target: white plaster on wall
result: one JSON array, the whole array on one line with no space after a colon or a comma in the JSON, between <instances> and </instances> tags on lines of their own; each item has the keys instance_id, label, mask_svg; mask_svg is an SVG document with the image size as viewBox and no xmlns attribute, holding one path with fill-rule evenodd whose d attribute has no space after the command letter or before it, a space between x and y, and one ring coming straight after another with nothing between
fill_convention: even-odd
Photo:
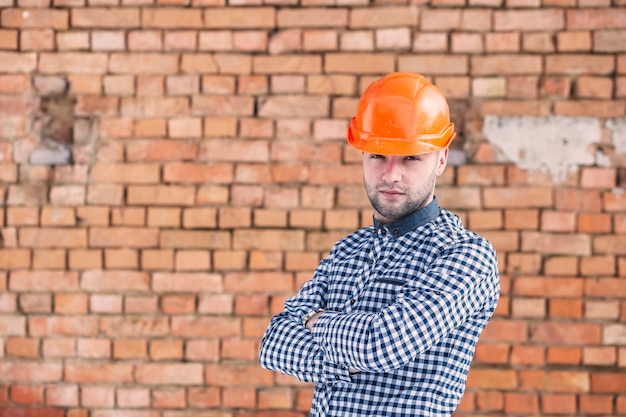
<instances>
[{"instance_id":1,"label":"white plaster on wall","mask_svg":"<svg viewBox=\"0 0 626 417\"><path fill-rule=\"evenodd\" d=\"M528 116L520 117L487 115L484 120L483 133L491 144L499 149L504 156L520 168L526 170L538 170L549 172L554 181L560 182L564 180L569 172L575 172L582 166L605 164L607 160L599 158L595 151L595 145L601 143L601 127L599 119L587 117L563 117L559 116L541 117L532 117Z\"/></svg>"},{"instance_id":2,"label":"white plaster on wall","mask_svg":"<svg viewBox=\"0 0 626 417\"><path fill-rule=\"evenodd\" d=\"M626 154L626 118L621 118L617 119L607 120L606 126L611 133L611 141L616 153L621 154Z\"/></svg>"}]
</instances>

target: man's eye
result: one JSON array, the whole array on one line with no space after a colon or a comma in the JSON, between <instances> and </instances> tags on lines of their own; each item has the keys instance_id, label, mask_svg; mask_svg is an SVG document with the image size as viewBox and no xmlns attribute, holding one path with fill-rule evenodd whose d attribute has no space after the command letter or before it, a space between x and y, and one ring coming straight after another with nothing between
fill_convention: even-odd
<instances>
[{"instance_id":1,"label":"man's eye","mask_svg":"<svg viewBox=\"0 0 626 417\"><path fill-rule=\"evenodd\" d=\"M371 157L373 159L384 159L385 157L384 155L378 154L372 154Z\"/></svg>"},{"instance_id":2,"label":"man's eye","mask_svg":"<svg viewBox=\"0 0 626 417\"><path fill-rule=\"evenodd\" d=\"M419 161L422 159L418 156L408 156L404 159L411 161Z\"/></svg>"}]
</instances>

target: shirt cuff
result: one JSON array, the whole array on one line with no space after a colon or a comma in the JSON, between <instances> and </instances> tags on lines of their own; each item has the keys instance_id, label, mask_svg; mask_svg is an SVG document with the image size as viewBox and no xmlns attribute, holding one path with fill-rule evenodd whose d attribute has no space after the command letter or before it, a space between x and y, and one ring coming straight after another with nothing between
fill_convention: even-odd
<instances>
[{"instance_id":1,"label":"shirt cuff","mask_svg":"<svg viewBox=\"0 0 626 417\"><path fill-rule=\"evenodd\" d=\"M311 330L312 334L315 340L325 353L325 357L323 368L323 372L326 384L331 385L339 383L351 383L352 379L348 368L337 363L326 356L328 352L324 347L324 335L327 331L327 327L333 317L339 315L340 313L330 311L326 311L316 318Z\"/></svg>"}]
</instances>

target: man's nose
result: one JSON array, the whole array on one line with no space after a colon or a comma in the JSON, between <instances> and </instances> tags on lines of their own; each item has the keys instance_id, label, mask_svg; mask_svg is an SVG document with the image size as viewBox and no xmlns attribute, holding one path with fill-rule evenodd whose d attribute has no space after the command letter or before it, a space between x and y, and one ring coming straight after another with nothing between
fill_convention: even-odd
<instances>
[{"instance_id":1,"label":"man's nose","mask_svg":"<svg viewBox=\"0 0 626 417\"><path fill-rule=\"evenodd\" d=\"M402 173L401 164L394 158L389 158L387 163L383 172L383 177L386 181L393 182L399 182L402 177Z\"/></svg>"}]
</instances>

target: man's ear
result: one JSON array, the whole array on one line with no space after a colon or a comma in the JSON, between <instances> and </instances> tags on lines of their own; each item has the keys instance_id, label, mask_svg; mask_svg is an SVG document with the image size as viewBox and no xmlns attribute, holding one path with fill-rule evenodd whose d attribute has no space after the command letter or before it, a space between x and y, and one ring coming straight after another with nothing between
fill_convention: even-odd
<instances>
[{"instance_id":1,"label":"man's ear","mask_svg":"<svg viewBox=\"0 0 626 417\"><path fill-rule=\"evenodd\" d=\"M449 148L446 148L438 152L437 159L437 164L436 175L439 176L443 173L447 165L448 156L449 152Z\"/></svg>"}]
</instances>

